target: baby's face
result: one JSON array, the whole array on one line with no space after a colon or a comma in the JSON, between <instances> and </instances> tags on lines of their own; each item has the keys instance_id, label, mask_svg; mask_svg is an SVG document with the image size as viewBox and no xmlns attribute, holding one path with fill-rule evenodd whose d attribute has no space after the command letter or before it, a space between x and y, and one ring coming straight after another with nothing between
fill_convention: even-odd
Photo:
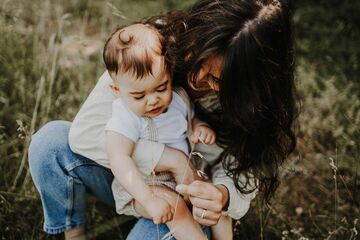
<instances>
[{"instance_id":1,"label":"baby's face","mask_svg":"<svg viewBox=\"0 0 360 240\"><path fill-rule=\"evenodd\" d=\"M146 63L151 58L151 73L145 73L141 79L130 73L133 71L123 72L120 71L116 76L111 75L114 82L118 89L118 93L123 100L132 111L139 116L146 117L156 117L165 111L168 107L172 99L171 78L171 74L166 66L164 56L161 55L162 50L162 46L159 40L159 34L148 26L141 24L134 24L136 25L131 25L119 31L118 35L114 35L114 40L118 37L127 42L132 37L134 40L134 45L131 50L127 53L140 62Z\"/></svg>"},{"instance_id":2,"label":"baby's face","mask_svg":"<svg viewBox=\"0 0 360 240\"><path fill-rule=\"evenodd\" d=\"M132 76L128 74L117 74L115 83L116 82L119 89L118 92L122 99L133 112L139 116L144 117L155 117L166 111L172 99L171 76L169 72L165 71L163 67L158 64L154 64L153 71L153 75L149 74L142 79L136 79Z\"/></svg>"}]
</instances>

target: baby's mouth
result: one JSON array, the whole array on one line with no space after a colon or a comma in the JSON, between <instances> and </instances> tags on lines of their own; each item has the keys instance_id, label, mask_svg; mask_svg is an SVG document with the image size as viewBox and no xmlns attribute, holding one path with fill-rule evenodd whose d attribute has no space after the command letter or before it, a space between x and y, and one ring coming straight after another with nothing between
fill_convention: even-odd
<instances>
[{"instance_id":1,"label":"baby's mouth","mask_svg":"<svg viewBox=\"0 0 360 240\"><path fill-rule=\"evenodd\" d=\"M156 114L160 112L162 108L163 107L158 107L153 109L149 111L147 112L151 114Z\"/></svg>"}]
</instances>

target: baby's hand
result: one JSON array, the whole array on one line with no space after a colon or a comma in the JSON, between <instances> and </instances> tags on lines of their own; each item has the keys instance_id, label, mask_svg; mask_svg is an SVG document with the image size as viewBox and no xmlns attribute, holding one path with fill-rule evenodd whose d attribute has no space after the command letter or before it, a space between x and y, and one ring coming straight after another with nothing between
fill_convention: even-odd
<instances>
[{"instance_id":1,"label":"baby's hand","mask_svg":"<svg viewBox=\"0 0 360 240\"><path fill-rule=\"evenodd\" d=\"M205 125L199 125L195 127L193 132L191 136L190 135L190 140L195 144L199 143L199 142L207 144L212 144L214 143L216 139L216 135L214 131L212 129Z\"/></svg>"},{"instance_id":2,"label":"baby's hand","mask_svg":"<svg viewBox=\"0 0 360 240\"><path fill-rule=\"evenodd\" d=\"M154 223L156 224L160 224L165 223L172 220L174 212L174 210L170 204L166 201L163 199L155 195L153 195L147 202L145 208L148 213L151 217Z\"/></svg>"}]
</instances>

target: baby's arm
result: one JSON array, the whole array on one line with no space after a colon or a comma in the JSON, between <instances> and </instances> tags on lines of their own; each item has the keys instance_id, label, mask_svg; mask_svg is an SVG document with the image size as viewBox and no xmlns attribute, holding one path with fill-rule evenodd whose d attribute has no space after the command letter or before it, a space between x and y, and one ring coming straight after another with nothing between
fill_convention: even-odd
<instances>
[{"instance_id":1,"label":"baby's arm","mask_svg":"<svg viewBox=\"0 0 360 240\"><path fill-rule=\"evenodd\" d=\"M192 121L193 128L193 132L191 136L190 135L190 140L195 144L199 143L212 144L214 143L216 139L216 135L214 131L212 130L208 124L195 117L194 117Z\"/></svg>"},{"instance_id":2,"label":"baby's arm","mask_svg":"<svg viewBox=\"0 0 360 240\"><path fill-rule=\"evenodd\" d=\"M168 171L173 175L177 184L189 184L196 180L202 180L196 172L198 170L193 166L192 161L189 161L189 157L179 150L171 148L166 146L160 159L158 163L155 168L155 171L158 172Z\"/></svg>"},{"instance_id":3,"label":"baby's arm","mask_svg":"<svg viewBox=\"0 0 360 240\"><path fill-rule=\"evenodd\" d=\"M132 158L130 157L133 151L134 146L134 142L122 135L112 131L106 131L106 146L111 169L116 179L144 208L156 224L165 223L173 218L173 209L165 200L153 194L149 186L144 182L142 174L139 171Z\"/></svg>"}]
</instances>

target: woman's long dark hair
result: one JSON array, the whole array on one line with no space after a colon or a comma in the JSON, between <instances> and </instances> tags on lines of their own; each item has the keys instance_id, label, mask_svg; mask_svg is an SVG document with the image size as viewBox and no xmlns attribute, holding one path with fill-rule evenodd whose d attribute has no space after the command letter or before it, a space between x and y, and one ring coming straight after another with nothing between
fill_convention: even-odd
<instances>
[{"instance_id":1,"label":"woman's long dark hair","mask_svg":"<svg viewBox=\"0 0 360 240\"><path fill-rule=\"evenodd\" d=\"M254 185L249 183L256 179L256 185L264 194L265 200L269 201L279 183L279 167L290 153L295 149L296 141L292 128L292 124L296 115L295 96L293 73L294 67L292 39L288 11L283 1L275 0L200 0L185 13L169 13L165 18L170 27L163 28L163 34L170 36L175 36L174 48L169 48L177 58L174 83L184 85L185 81L196 81L196 77L204 61L212 57L219 57L223 60L219 96L221 107L218 111L210 112L200 106L196 106L197 114L212 126L217 132L217 142L224 147L224 151L220 157L224 168L229 176L233 178L235 185L241 192L246 193L254 191ZM241 175L245 176L247 180L243 183Z\"/></svg>"}]
</instances>

